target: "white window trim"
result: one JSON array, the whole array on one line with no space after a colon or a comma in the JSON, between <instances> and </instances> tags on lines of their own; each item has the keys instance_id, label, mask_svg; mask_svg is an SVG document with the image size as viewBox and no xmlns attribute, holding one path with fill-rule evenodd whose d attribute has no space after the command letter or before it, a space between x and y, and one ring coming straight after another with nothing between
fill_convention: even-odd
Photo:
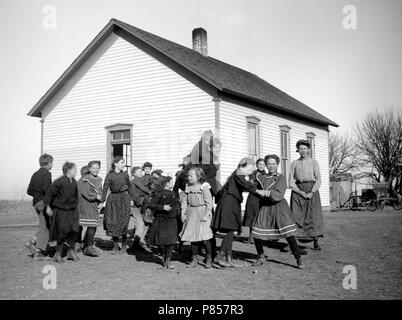
<instances>
[{"instance_id":1,"label":"white window trim","mask_svg":"<svg viewBox=\"0 0 402 320\"><path fill-rule=\"evenodd\" d=\"M133 131L132 133L133 124L119 123L118 123L104 127L107 131L107 155L106 159L107 163L107 168L108 170L111 166L111 162L113 161L111 154L112 136L112 132L117 131L125 130L129 130L130 132L130 136L129 140L130 146L130 159L131 163L129 165L130 168L132 168L132 164L133 158L132 160L133 148L132 139ZM128 172L129 176L132 173Z\"/></svg>"},{"instance_id":2,"label":"white window trim","mask_svg":"<svg viewBox=\"0 0 402 320\"><path fill-rule=\"evenodd\" d=\"M256 145L257 148L255 157L256 157L257 160L260 156L260 149L261 151L260 142L261 141L260 134L260 125L261 119L255 116L246 116L246 128L247 148L247 156L251 158L251 154L249 152L250 147L249 145L248 128L248 124L250 123L256 125L256 134L257 138Z\"/></svg>"}]
</instances>

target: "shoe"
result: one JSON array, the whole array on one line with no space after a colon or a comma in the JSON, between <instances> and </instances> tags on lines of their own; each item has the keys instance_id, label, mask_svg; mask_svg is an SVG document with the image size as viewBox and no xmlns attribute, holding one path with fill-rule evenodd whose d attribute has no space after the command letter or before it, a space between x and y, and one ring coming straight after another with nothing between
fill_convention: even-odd
<instances>
[{"instance_id":1,"label":"shoe","mask_svg":"<svg viewBox=\"0 0 402 320\"><path fill-rule=\"evenodd\" d=\"M208 268L212 268L213 264L212 262L212 258L211 255L207 255L205 264L205 268L210 269Z\"/></svg>"},{"instance_id":2,"label":"shoe","mask_svg":"<svg viewBox=\"0 0 402 320\"><path fill-rule=\"evenodd\" d=\"M117 242L115 242L114 245L113 250L112 248L111 254L115 254L119 253L120 249L120 248Z\"/></svg>"},{"instance_id":3,"label":"shoe","mask_svg":"<svg viewBox=\"0 0 402 320\"><path fill-rule=\"evenodd\" d=\"M34 260L38 261L45 260L46 260L50 257L45 253L47 252L42 252L41 250L39 251L35 254L33 256Z\"/></svg>"},{"instance_id":4,"label":"shoe","mask_svg":"<svg viewBox=\"0 0 402 320\"><path fill-rule=\"evenodd\" d=\"M60 252L56 252L53 258L53 261L59 263L64 263L64 261L62 257Z\"/></svg>"},{"instance_id":5,"label":"shoe","mask_svg":"<svg viewBox=\"0 0 402 320\"><path fill-rule=\"evenodd\" d=\"M318 240L314 240L314 250L321 251L321 248L318 242Z\"/></svg>"},{"instance_id":6,"label":"shoe","mask_svg":"<svg viewBox=\"0 0 402 320\"><path fill-rule=\"evenodd\" d=\"M76 253L73 249L70 248L67 253L67 259L76 262L80 260Z\"/></svg>"},{"instance_id":7,"label":"shoe","mask_svg":"<svg viewBox=\"0 0 402 320\"><path fill-rule=\"evenodd\" d=\"M192 259L186 267L189 268L195 268L197 265L197 261L196 257L192 257Z\"/></svg>"},{"instance_id":8,"label":"shoe","mask_svg":"<svg viewBox=\"0 0 402 320\"><path fill-rule=\"evenodd\" d=\"M250 244L254 244L254 240L252 236L249 236L248 239L247 243Z\"/></svg>"},{"instance_id":9,"label":"shoe","mask_svg":"<svg viewBox=\"0 0 402 320\"><path fill-rule=\"evenodd\" d=\"M307 255L308 253L306 249L301 249L300 247L299 251L300 255Z\"/></svg>"},{"instance_id":10,"label":"shoe","mask_svg":"<svg viewBox=\"0 0 402 320\"><path fill-rule=\"evenodd\" d=\"M98 257L99 255L95 248L93 247L87 247L85 248L84 249L83 254L87 256L94 257Z\"/></svg>"},{"instance_id":11,"label":"shoe","mask_svg":"<svg viewBox=\"0 0 402 320\"><path fill-rule=\"evenodd\" d=\"M76 253L80 253L83 252L80 242L79 244L78 242L74 244L76 245L74 246L75 250Z\"/></svg>"},{"instance_id":12,"label":"shoe","mask_svg":"<svg viewBox=\"0 0 402 320\"><path fill-rule=\"evenodd\" d=\"M265 260L265 259L264 255L259 255L258 258L255 263L252 264L252 266L260 266L264 264Z\"/></svg>"},{"instance_id":13,"label":"shoe","mask_svg":"<svg viewBox=\"0 0 402 320\"><path fill-rule=\"evenodd\" d=\"M226 260L231 268L237 268L241 267L241 266L233 262L232 257L231 255L227 255L226 258Z\"/></svg>"},{"instance_id":14,"label":"shoe","mask_svg":"<svg viewBox=\"0 0 402 320\"><path fill-rule=\"evenodd\" d=\"M222 254L219 254L216 258L216 263L220 266L226 268L230 267L230 263L227 260Z\"/></svg>"},{"instance_id":15,"label":"shoe","mask_svg":"<svg viewBox=\"0 0 402 320\"><path fill-rule=\"evenodd\" d=\"M119 253L122 254L126 254L127 252L127 246L124 242L124 245L123 243L121 249Z\"/></svg>"},{"instance_id":16,"label":"shoe","mask_svg":"<svg viewBox=\"0 0 402 320\"><path fill-rule=\"evenodd\" d=\"M305 267L305 266L301 258L302 257L296 259L297 263L299 269L304 269Z\"/></svg>"}]
</instances>

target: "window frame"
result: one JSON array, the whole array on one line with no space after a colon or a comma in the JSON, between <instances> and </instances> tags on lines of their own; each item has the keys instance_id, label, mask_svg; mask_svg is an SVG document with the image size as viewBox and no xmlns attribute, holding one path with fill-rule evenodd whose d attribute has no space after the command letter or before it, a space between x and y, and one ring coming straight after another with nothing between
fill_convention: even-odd
<instances>
[{"instance_id":1,"label":"window frame","mask_svg":"<svg viewBox=\"0 0 402 320\"><path fill-rule=\"evenodd\" d=\"M310 145L310 157L313 159L315 159L316 154L315 149L315 140L316 134L313 132L307 132L306 135L306 139L309 141Z\"/></svg>"},{"instance_id":2,"label":"window frame","mask_svg":"<svg viewBox=\"0 0 402 320\"><path fill-rule=\"evenodd\" d=\"M286 180L288 185L288 177L290 170L291 157L290 148L290 135L291 127L287 125L280 125L279 128L280 150L281 172L281 173L285 175ZM287 136L286 137L286 156L285 158L284 149L283 140L283 135Z\"/></svg>"},{"instance_id":3,"label":"window frame","mask_svg":"<svg viewBox=\"0 0 402 320\"><path fill-rule=\"evenodd\" d=\"M132 137L133 133L132 129L134 124L119 123L118 123L105 127L107 136L107 159L106 157L107 168L111 168L112 158L112 144L126 144L130 145L130 150L129 154L130 160L130 164L126 163L127 173L131 176L130 170L132 167L133 159L132 157L133 153L132 148L133 150ZM117 131L126 131L127 129L129 132L129 139L113 140L113 133ZM124 149L123 152L124 155Z\"/></svg>"},{"instance_id":4,"label":"window frame","mask_svg":"<svg viewBox=\"0 0 402 320\"><path fill-rule=\"evenodd\" d=\"M261 149L260 144L261 140L260 133L260 124L261 120L258 117L254 116L246 116L246 139L247 153L248 157L252 158L256 161L260 156L260 151ZM256 137L255 141L256 153L254 154L250 153L250 139L249 124L254 125L256 129Z\"/></svg>"}]
</instances>

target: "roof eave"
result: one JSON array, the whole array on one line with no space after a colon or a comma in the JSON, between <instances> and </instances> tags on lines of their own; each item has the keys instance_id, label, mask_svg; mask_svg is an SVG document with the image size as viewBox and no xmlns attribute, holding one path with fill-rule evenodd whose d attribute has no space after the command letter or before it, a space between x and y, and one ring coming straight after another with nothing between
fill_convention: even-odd
<instances>
[{"instance_id":1,"label":"roof eave","mask_svg":"<svg viewBox=\"0 0 402 320\"><path fill-rule=\"evenodd\" d=\"M257 99L231 90L225 88L221 90L223 93L227 93L231 95L236 96L243 99L270 107L278 111L291 114L292 115L297 116L303 119L307 119L314 122L321 124L328 125L335 127L339 127L339 125L331 120L326 121L322 120L312 117L306 116L296 112L292 112L291 110L285 110L282 108L273 104L270 104L262 100Z\"/></svg>"}]
</instances>

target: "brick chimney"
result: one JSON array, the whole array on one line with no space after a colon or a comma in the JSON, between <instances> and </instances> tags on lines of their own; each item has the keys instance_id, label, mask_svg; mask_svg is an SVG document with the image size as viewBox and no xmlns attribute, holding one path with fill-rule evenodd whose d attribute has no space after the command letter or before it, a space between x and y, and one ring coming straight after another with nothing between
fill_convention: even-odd
<instances>
[{"instance_id":1,"label":"brick chimney","mask_svg":"<svg viewBox=\"0 0 402 320\"><path fill-rule=\"evenodd\" d=\"M206 30L200 27L201 28L197 28L192 31L193 45L193 50L194 50L205 56L208 56L207 34Z\"/></svg>"}]
</instances>

